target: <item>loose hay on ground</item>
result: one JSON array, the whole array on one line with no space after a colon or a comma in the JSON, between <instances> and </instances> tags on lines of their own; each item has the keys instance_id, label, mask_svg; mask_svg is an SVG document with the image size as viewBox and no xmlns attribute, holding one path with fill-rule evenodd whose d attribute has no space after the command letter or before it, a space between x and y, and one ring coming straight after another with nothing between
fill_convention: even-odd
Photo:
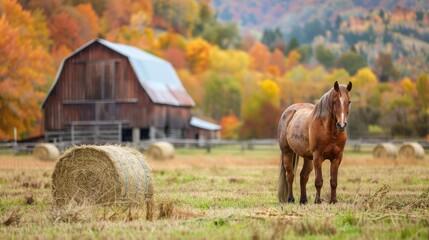
<instances>
[{"instance_id":1,"label":"loose hay on ground","mask_svg":"<svg viewBox=\"0 0 429 240\"><path fill-rule=\"evenodd\" d=\"M49 161L55 161L59 158L60 154L60 152L58 148L53 144L47 143L42 143L36 145L32 153L34 157L40 160Z\"/></svg>"},{"instance_id":2,"label":"loose hay on ground","mask_svg":"<svg viewBox=\"0 0 429 240\"><path fill-rule=\"evenodd\" d=\"M147 218L151 218L152 211L154 187L150 168L148 164L141 153L136 150L129 147L111 146L85 146L73 147L67 150L60 158L55 167L52 177L53 200L55 205L60 207L73 202L80 204L101 204L124 203L135 205L142 205L146 202L147 212Z\"/></svg>"}]
</instances>

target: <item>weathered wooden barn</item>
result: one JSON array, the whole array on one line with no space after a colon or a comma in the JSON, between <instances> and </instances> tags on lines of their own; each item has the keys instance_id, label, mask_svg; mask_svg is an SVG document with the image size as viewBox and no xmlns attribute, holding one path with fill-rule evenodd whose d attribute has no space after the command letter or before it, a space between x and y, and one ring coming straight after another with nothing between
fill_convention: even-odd
<instances>
[{"instance_id":1,"label":"weathered wooden barn","mask_svg":"<svg viewBox=\"0 0 429 240\"><path fill-rule=\"evenodd\" d=\"M191 110L195 103L183 86L174 69L170 63L135 47L114 43L101 39L94 39L81 47L64 59L57 73L56 79L43 103L45 140L49 142L56 141L69 141L73 143L114 143L128 141L137 142L142 139L171 138L193 138L200 137L211 138L216 136L215 132L219 131L221 127L191 116Z\"/></svg>"}]
</instances>

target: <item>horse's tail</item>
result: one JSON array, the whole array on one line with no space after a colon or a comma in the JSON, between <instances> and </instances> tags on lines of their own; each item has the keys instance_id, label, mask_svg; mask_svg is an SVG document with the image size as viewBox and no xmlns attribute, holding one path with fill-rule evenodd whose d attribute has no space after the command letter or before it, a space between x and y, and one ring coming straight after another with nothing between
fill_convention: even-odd
<instances>
[{"instance_id":1,"label":"horse's tail","mask_svg":"<svg viewBox=\"0 0 429 240\"><path fill-rule=\"evenodd\" d=\"M295 178L298 166L299 159L299 155L295 153L293 155L293 168L294 178Z\"/></svg>"},{"instance_id":2,"label":"horse's tail","mask_svg":"<svg viewBox=\"0 0 429 240\"><path fill-rule=\"evenodd\" d=\"M288 184L287 186L286 175L286 170L283 161L283 155L281 152L280 161L280 172L279 176L278 193L278 199L280 203L285 203L287 202Z\"/></svg>"},{"instance_id":3,"label":"horse's tail","mask_svg":"<svg viewBox=\"0 0 429 240\"><path fill-rule=\"evenodd\" d=\"M288 186L286 178L286 171L283 160L283 154L281 154L280 161L280 169L279 178L278 195L278 199L280 203L286 203L288 199ZM295 177L296 175L299 158L299 154L298 156L296 153L293 153L293 171Z\"/></svg>"}]
</instances>

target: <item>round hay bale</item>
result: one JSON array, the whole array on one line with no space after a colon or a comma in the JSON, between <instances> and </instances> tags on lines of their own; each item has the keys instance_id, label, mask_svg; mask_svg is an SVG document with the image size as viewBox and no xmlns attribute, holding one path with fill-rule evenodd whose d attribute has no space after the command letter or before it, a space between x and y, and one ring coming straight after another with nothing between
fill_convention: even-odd
<instances>
[{"instance_id":1,"label":"round hay bale","mask_svg":"<svg viewBox=\"0 0 429 240\"><path fill-rule=\"evenodd\" d=\"M47 143L41 143L36 145L32 152L33 157L34 157L40 160L47 161L55 161L59 158L60 154L60 152L58 148L53 144Z\"/></svg>"},{"instance_id":2,"label":"round hay bale","mask_svg":"<svg viewBox=\"0 0 429 240\"><path fill-rule=\"evenodd\" d=\"M402 159L421 159L423 158L425 153L423 148L419 143L415 142L410 142L402 145L401 146L399 149L399 158Z\"/></svg>"},{"instance_id":3,"label":"round hay bale","mask_svg":"<svg viewBox=\"0 0 429 240\"><path fill-rule=\"evenodd\" d=\"M373 150L373 157L376 158L396 158L398 153L397 149L395 145L391 143L383 143L375 146L375 147Z\"/></svg>"},{"instance_id":4,"label":"round hay bale","mask_svg":"<svg viewBox=\"0 0 429 240\"><path fill-rule=\"evenodd\" d=\"M174 158L174 154L175 150L173 145L172 144L167 142L161 141L162 142L157 142L150 145L145 152L145 154L149 159L160 160L170 159Z\"/></svg>"},{"instance_id":5,"label":"round hay bale","mask_svg":"<svg viewBox=\"0 0 429 240\"><path fill-rule=\"evenodd\" d=\"M54 204L59 207L72 202L79 204L100 204L127 203L139 205L147 202L148 213L153 203L153 194L154 190L153 181L151 174L151 169L141 153L134 149L129 147L113 146L92 146L78 146L68 149L60 158L55 167L52 177L52 192Z\"/></svg>"}]
</instances>

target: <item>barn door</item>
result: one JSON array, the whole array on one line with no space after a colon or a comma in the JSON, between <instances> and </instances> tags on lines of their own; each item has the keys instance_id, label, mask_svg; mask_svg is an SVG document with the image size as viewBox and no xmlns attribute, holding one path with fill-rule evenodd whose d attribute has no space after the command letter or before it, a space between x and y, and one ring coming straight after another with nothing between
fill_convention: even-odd
<instances>
[{"instance_id":1,"label":"barn door","mask_svg":"<svg viewBox=\"0 0 429 240\"><path fill-rule=\"evenodd\" d=\"M97 61L95 62L90 62L87 67L88 69L87 71L85 91L86 99L100 100L111 99L115 98L115 61Z\"/></svg>"},{"instance_id":2,"label":"barn door","mask_svg":"<svg viewBox=\"0 0 429 240\"><path fill-rule=\"evenodd\" d=\"M116 112L114 99L115 99L115 61L96 61L88 64L87 78L86 93L86 98L89 99L95 100L95 121L104 121L115 120L115 116Z\"/></svg>"}]
</instances>

